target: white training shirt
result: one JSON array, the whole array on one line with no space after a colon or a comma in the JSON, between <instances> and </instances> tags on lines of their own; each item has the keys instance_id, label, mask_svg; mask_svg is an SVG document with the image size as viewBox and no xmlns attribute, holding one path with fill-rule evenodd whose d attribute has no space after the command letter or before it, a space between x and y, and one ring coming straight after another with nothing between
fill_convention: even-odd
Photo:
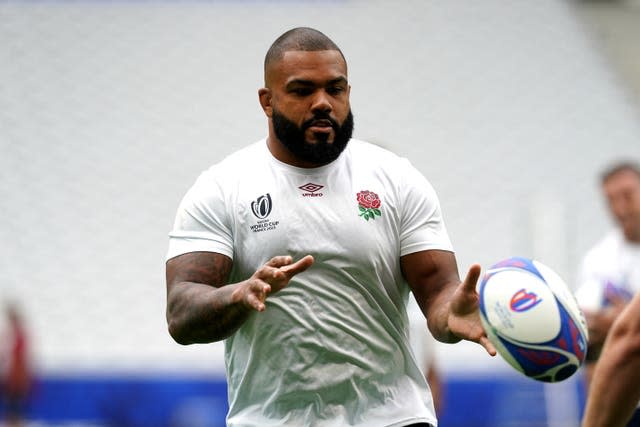
<instances>
[{"instance_id":1,"label":"white training shirt","mask_svg":"<svg viewBox=\"0 0 640 427\"><path fill-rule=\"evenodd\" d=\"M640 244L635 244L626 240L621 230L616 229L611 231L588 252L582 261L578 277L578 284L575 294L578 302L583 310L598 310L607 305L607 293L614 293L625 299L630 297L640 291Z\"/></svg>"},{"instance_id":2,"label":"white training shirt","mask_svg":"<svg viewBox=\"0 0 640 427\"><path fill-rule=\"evenodd\" d=\"M427 327L426 320L414 297L410 296L408 303L407 310L409 321L409 330L410 344L415 357L421 370L423 370L423 375L427 376L430 369L437 369L436 350L437 341L432 335Z\"/></svg>"},{"instance_id":3,"label":"white training shirt","mask_svg":"<svg viewBox=\"0 0 640 427\"><path fill-rule=\"evenodd\" d=\"M235 153L203 173L181 202L170 238L168 258L197 250L221 253L234 259L229 283L247 279L274 255L290 255L296 260L308 254L314 255L315 265L294 277L287 287L267 298L265 312L256 312L224 343L230 408L227 418L228 426L401 426L422 421L437 425L429 388L410 349L406 306L410 290L401 274L400 257L413 252L434 249L452 251L435 192L426 179L406 160L372 144L352 139L340 157L326 166L310 169L294 167L274 159L263 140ZM358 193L368 201L358 204Z\"/></svg>"}]
</instances>

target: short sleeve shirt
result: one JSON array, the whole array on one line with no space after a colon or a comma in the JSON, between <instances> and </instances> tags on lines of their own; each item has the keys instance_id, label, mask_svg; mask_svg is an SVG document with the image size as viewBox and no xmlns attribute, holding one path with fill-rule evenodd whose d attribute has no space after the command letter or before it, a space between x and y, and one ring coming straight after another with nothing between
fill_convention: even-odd
<instances>
[{"instance_id":1,"label":"short sleeve shirt","mask_svg":"<svg viewBox=\"0 0 640 427\"><path fill-rule=\"evenodd\" d=\"M410 290L400 269L400 256L424 250L452 250L435 191L427 180L407 160L369 143L352 139L340 157L326 166L311 169L299 168L280 162L272 156L263 140L231 155L202 174L181 202L170 238L168 259L195 250L221 253L233 259L230 283L245 280L273 256L290 255L296 260L310 253L316 261L312 267L293 278L287 287L267 298L265 312L255 313L224 343L230 406L227 421L230 426L278 426L282 425L335 426L398 426L420 422L437 424L428 387L410 349L406 306Z\"/></svg>"}]
</instances>

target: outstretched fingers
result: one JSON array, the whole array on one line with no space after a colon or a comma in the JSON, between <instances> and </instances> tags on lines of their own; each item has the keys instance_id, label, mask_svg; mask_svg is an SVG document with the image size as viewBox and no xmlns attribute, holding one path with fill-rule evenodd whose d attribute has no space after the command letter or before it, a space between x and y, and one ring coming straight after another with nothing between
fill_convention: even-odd
<instances>
[{"instance_id":1,"label":"outstretched fingers","mask_svg":"<svg viewBox=\"0 0 640 427\"><path fill-rule=\"evenodd\" d=\"M291 256L277 256L271 259L267 262L249 279L244 287L244 298L245 304L258 311L265 311L265 300L270 293L279 291L287 285L292 277L308 269L314 262L313 256L308 255L294 263Z\"/></svg>"},{"instance_id":2,"label":"outstretched fingers","mask_svg":"<svg viewBox=\"0 0 640 427\"><path fill-rule=\"evenodd\" d=\"M476 293L476 286L481 274L481 265L476 263L471 265L463 283L463 290L467 293Z\"/></svg>"},{"instance_id":3,"label":"outstretched fingers","mask_svg":"<svg viewBox=\"0 0 640 427\"><path fill-rule=\"evenodd\" d=\"M279 270L286 274L289 279L295 275L304 271L308 269L314 262L314 258L310 255L308 255L294 263L281 267Z\"/></svg>"},{"instance_id":4,"label":"outstretched fingers","mask_svg":"<svg viewBox=\"0 0 640 427\"><path fill-rule=\"evenodd\" d=\"M479 340L478 342L481 346L485 348L485 349L489 355L494 356L498 353L495 347L491 341L490 341L486 335L483 335Z\"/></svg>"},{"instance_id":5,"label":"outstretched fingers","mask_svg":"<svg viewBox=\"0 0 640 427\"><path fill-rule=\"evenodd\" d=\"M466 276L459 289L462 291L458 300L458 304L455 304L457 315L462 316L472 323L467 325L468 331L460 337L479 343L486 351L489 355L495 356L497 351L493 343L489 340L480 320L479 305L479 298L476 289L478 281L481 275L481 266L477 263L471 265Z\"/></svg>"},{"instance_id":6,"label":"outstretched fingers","mask_svg":"<svg viewBox=\"0 0 640 427\"><path fill-rule=\"evenodd\" d=\"M311 255L308 255L294 263L291 256L277 256L268 261L257 273L258 276L269 283L284 281L290 280L293 276L306 270L315 262Z\"/></svg>"},{"instance_id":7,"label":"outstretched fingers","mask_svg":"<svg viewBox=\"0 0 640 427\"><path fill-rule=\"evenodd\" d=\"M259 282L251 285L251 292L248 292L246 296L246 303L254 309L258 311L264 311L266 307L264 303L265 299L271 288L268 284L259 281Z\"/></svg>"},{"instance_id":8,"label":"outstretched fingers","mask_svg":"<svg viewBox=\"0 0 640 427\"><path fill-rule=\"evenodd\" d=\"M293 262L293 258L292 257L287 255L288 256L277 256L272 258L266 263L265 264L266 266L278 268L292 263Z\"/></svg>"}]
</instances>

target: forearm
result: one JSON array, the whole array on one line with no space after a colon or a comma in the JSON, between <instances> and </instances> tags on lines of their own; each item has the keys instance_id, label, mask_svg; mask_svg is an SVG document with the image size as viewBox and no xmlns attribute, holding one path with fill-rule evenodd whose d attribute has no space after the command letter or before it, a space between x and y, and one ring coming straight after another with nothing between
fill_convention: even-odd
<instances>
[{"instance_id":1,"label":"forearm","mask_svg":"<svg viewBox=\"0 0 640 427\"><path fill-rule=\"evenodd\" d=\"M596 366L589 392L583 427L607 427L624 426L636 407L640 398L640 388L636 387L640 379L640 332L631 330L620 323L612 329L611 336L606 343L601 357Z\"/></svg>"},{"instance_id":2,"label":"forearm","mask_svg":"<svg viewBox=\"0 0 640 427\"><path fill-rule=\"evenodd\" d=\"M191 282L181 282L172 287L167 300L167 320L170 334L179 344L207 343L222 340L233 334L246 320L252 310L241 303L235 294L238 286L237 284L223 286L218 288L203 284Z\"/></svg>"},{"instance_id":3,"label":"forearm","mask_svg":"<svg viewBox=\"0 0 640 427\"><path fill-rule=\"evenodd\" d=\"M433 301L430 301L427 309L428 314L427 321L429 329L434 338L441 342L448 343L454 343L458 342L462 339L454 334L449 327L449 319L452 296L455 290L455 286L449 286L442 291Z\"/></svg>"},{"instance_id":4,"label":"forearm","mask_svg":"<svg viewBox=\"0 0 640 427\"><path fill-rule=\"evenodd\" d=\"M484 347L491 356L496 355L496 350L494 346L489 340L482 326L479 313L479 296L475 288L481 272L481 265L473 264L462 282L459 277L455 258L452 252L433 250L427 250L406 255L401 258L401 263L404 276L411 287L417 301L427 320L429 329L434 338L445 343L456 343L463 339L478 343Z\"/></svg>"}]
</instances>

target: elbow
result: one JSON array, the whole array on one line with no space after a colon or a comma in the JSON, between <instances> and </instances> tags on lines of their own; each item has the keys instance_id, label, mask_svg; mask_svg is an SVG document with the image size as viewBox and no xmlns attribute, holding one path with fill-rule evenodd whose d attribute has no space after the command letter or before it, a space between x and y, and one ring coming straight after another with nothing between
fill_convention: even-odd
<instances>
[{"instance_id":1,"label":"elbow","mask_svg":"<svg viewBox=\"0 0 640 427\"><path fill-rule=\"evenodd\" d=\"M168 308L166 317L167 321L168 332L175 342L182 345L187 345L192 343L193 341L189 339L188 335L188 331L184 324L184 322L180 321L179 317Z\"/></svg>"},{"instance_id":2,"label":"elbow","mask_svg":"<svg viewBox=\"0 0 640 427\"><path fill-rule=\"evenodd\" d=\"M170 323L169 322L168 329L169 335L172 337L175 342L182 345L186 345L188 344L177 328Z\"/></svg>"},{"instance_id":3,"label":"elbow","mask_svg":"<svg viewBox=\"0 0 640 427\"><path fill-rule=\"evenodd\" d=\"M622 358L625 360L631 360L634 358L640 358L640 328L628 324L628 322L616 322L610 332L610 337L608 338L610 342L609 346L618 348Z\"/></svg>"},{"instance_id":4,"label":"elbow","mask_svg":"<svg viewBox=\"0 0 640 427\"><path fill-rule=\"evenodd\" d=\"M177 344L187 345L191 343L187 340L183 331L177 323L177 322L173 320L168 319L168 330L169 334Z\"/></svg>"},{"instance_id":5,"label":"elbow","mask_svg":"<svg viewBox=\"0 0 640 427\"><path fill-rule=\"evenodd\" d=\"M188 323L185 317L183 304L181 304L179 299L176 298L176 292L167 294L166 317L168 333L175 342L182 345L187 345L193 343L189 338L189 330Z\"/></svg>"},{"instance_id":6,"label":"elbow","mask_svg":"<svg viewBox=\"0 0 640 427\"><path fill-rule=\"evenodd\" d=\"M175 342L181 345L201 344L209 343L221 340L227 337L227 335L220 336L214 335L201 326L196 325L188 322L180 316L175 316L167 315L167 320L168 332Z\"/></svg>"}]
</instances>

